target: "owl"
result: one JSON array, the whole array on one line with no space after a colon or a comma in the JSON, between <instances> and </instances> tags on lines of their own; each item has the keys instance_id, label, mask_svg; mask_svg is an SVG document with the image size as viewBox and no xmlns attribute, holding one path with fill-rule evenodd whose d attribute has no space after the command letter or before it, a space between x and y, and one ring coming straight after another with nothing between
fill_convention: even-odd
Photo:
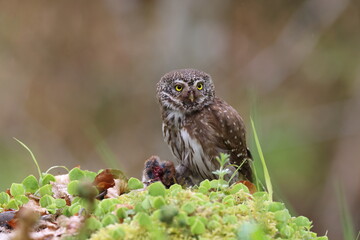
<instances>
[{"instance_id":1,"label":"owl","mask_svg":"<svg viewBox=\"0 0 360 240\"><path fill-rule=\"evenodd\" d=\"M213 172L220 168L217 158L221 152L228 154L230 158L230 162L226 169L229 169L226 179L228 179L235 173L234 181L244 180L253 181L250 161L252 157L246 145L245 127L242 119L235 109L233 108L223 100L215 95L215 90L213 82L211 78L207 73L194 69L183 69L172 71L164 75L157 84L157 98L160 105L162 120L163 122L162 127L164 139L169 146L177 162L176 171L178 182L181 178L186 185L198 185L202 180L219 178ZM235 171L239 165L240 167L239 171Z\"/></svg>"}]
</instances>

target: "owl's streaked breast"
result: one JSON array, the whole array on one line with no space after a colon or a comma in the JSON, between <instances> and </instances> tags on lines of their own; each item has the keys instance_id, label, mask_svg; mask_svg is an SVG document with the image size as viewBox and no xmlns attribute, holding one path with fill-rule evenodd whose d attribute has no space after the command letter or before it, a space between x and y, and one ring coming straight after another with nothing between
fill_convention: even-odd
<instances>
[{"instance_id":1,"label":"owl's streaked breast","mask_svg":"<svg viewBox=\"0 0 360 240\"><path fill-rule=\"evenodd\" d=\"M207 157L209 156L197 137L198 135L194 136L193 134L190 134L188 128L204 129L203 125L196 126L197 123L193 122L189 123L185 117L178 122L180 124L174 124L178 121L171 121L169 125L163 122L163 133L165 141L169 146L178 163L187 166L192 166L191 172L192 171L196 173L203 179L207 178L211 179L215 176L211 173L219 167ZM209 132L202 134L202 130L198 133L204 135L209 134ZM169 116L173 116L173 114L169 114Z\"/></svg>"}]
</instances>

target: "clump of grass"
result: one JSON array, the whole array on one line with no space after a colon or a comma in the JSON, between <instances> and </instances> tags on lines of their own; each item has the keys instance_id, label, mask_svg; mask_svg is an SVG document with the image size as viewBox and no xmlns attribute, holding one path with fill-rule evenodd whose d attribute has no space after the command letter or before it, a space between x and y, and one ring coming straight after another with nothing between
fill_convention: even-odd
<instances>
[{"instance_id":1,"label":"clump of grass","mask_svg":"<svg viewBox=\"0 0 360 240\"><path fill-rule=\"evenodd\" d=\"M350 240L359 239L360 232L358 233L356 237L355 236L355 232L353 220L347 205L343 189L339 183L337 186L336 184L336 191L338 203L340 211L341 222L342 226L344 240Z\"/></svg>"},{"instance_id":2,"label":"clump of grass","mask_svg":"<svg viewBox=\"0 0 360 240\"><path fill-rule=\"evenodd\" d=\"M253 119L251 117L251 123L254 136L254 138L257 150L258 151L261 162L263 168L265 181L267 190L269 194L269 198L271 202L273 198L273 190L269 172L267 168L267 166L265 160L260 144L258 137Z\"/></svg>"},{"instance_id":3,"label":"clump of grass","mask_svg":"<svg viewBox=\"0 0 360 240\"><path fill-rule=\"evenodd\" d=\"M39 174L39 178L43 177L42 176L42 174L38 163L34 155L30 149L31 148L29 148L21 141L16 138L13 138L21 145L30 153L31 157L37 168L38 174Z\"/></svg>"}]
</instances>

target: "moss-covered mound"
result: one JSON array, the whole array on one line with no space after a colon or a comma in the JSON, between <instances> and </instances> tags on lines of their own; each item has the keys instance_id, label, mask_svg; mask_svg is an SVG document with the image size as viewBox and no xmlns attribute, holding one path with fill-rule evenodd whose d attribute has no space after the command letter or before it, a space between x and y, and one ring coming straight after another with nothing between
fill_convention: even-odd
<instances>
[{"instance_id":1,"label":"moss-covered mound","mask_svg":"<svg viewBox=\"0 0 360 240\"><path fill-rule=\"evenodd\" d=\"M127 239L239 239L243 240L252 239L256 240L269 239L311 239L324 240L328 237L317 237L316 233L310 232L311 222L307 217L292 217L283 203L270 201L267 193L261 192L250 194L248 188L241 183L228 187L224 186L219 190L217 181L211 181L205 180L198 188L184 189L179 185L174 185L166 190L160 182L151 185L145 190L135 191L122 195L116 199L110 200L113 206L111 210L114 215L113 219L120 218L120 222L106 226L91 236L91 240L118 239L122 238Z\"/></svg>"},{"instance_id":2,"label":"moss-covered mound","mask_svg":"<svg viewBox=\"0 0 360 240\"><path fill-rule=\"evenodd\" d=\"M317 237L316 233L310 231L312 222L305 217L292 217L283 203L271 201L267 192L259 192L251 193L245 185L240 183L230 186L223 180L205 180L198 187L186 188L176 184L167 189L160 181L145 187L141 181L135 178L126 179L119 170L106 169L97 173L74 168L68 174L55 176L48 173L42 173L39 179L31 175L25 178L22 183L13 183L7 191L0 193L0 239L9 239L81 239L103 240L112 239L229 239L254 240L275 239L313 239L324 240L328 237Z\"/></svg>"}]
</instances>

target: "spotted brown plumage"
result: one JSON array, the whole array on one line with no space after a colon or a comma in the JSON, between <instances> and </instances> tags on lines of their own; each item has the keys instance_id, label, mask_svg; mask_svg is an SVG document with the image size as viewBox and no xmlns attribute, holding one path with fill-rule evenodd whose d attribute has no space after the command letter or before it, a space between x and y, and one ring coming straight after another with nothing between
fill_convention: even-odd
<instances>
[{"instance_id":1,"label":"spotted brown plumage","mask_svg":"<svg viewBox=\"0 0 360 240\"><path fill-rule=\"evenodd\" d=\"M242 119L235 109L221 99L215 96L214 86L211 77L204 72L194 69L183 69L173 71L164 75L159 82L157 86L157 95L161 108L163 124L163 134L165 139L177 161L178 165L176 168L178 179L183 179L187 184L192 185L196 184L205 179L214 179L218 177L212 172L220 168L219 164L215 159L221 152L229 154L230 158L230 163L241 167L235 177L234 181L246 179L252 181L252 173L249 161L251 157L246 145L245 127ZM231 173L227 177L228 179L237 168L231 165L227 166Z\"/></svg>"}]
</instances>

